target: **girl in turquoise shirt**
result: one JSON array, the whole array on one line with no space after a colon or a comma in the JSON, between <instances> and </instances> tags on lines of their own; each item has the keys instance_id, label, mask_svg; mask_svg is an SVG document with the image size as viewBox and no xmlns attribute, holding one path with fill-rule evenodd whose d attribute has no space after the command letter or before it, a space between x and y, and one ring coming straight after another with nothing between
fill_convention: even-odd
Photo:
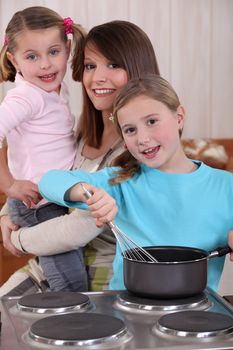
<instances>
[{"instance_id":1,"label":"girl in turquoise shirt","mask_svg":"<svg viewBox=\"0 0 233 350\"><path fill-rule=\"evenodd\" d=\"M156 75L150 75L139 79L131 80L121 92L115 102L114 117L125 143L126 151L115 160L112 167L108 167L95 173L90 173L83 171L67 171L53 170L44 175L39 185L40 193L50 201L70 207L89 208L99 227L108 221L115 219L116 225L138 244L143 246L156 245L168 245L191 246L210 251L227 244L228 233L233 227L233 211L232 207L233 193L233 174L225 171L212 168L201 162L191 160L185 155L180 140L185 118L185 110L180 104L178 96L168 82ZM216 290L219 282L224 262L224 257L208 260L208 286ZM113 268L114 273L110 285L110 289L125 289L123 279L123 259L118 245ZM79 182L85 183L86 188L93 193L92 198L86 200ZM233 230L229 237L229 243L232 238Z\"/></svg>"}]
</instances>

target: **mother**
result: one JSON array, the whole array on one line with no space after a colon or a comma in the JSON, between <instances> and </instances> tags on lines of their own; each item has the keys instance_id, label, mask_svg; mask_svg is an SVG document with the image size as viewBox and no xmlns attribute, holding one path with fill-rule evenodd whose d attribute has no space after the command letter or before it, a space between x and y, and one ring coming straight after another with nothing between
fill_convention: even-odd
<instances>
[{"instance_id":1,"label":"mother","mask_svg":"<svg viewBox=\"0 0 233 350\"><path fill-rule=\"evenodd\" d=\"M126 21L113 21L95 27L89 32L85 40L84 49L78 56L80 63L77 70L73 72L74 80L82 82L83 90L83 109L77 129L77 155L73 168L94 171L108 165L115 156L122 152L123 148L115 127L111 120L111 115L114 100L116 95L129 79L141 76L146 73L160 74L153 47L147 35L138 27L134 24ZM4 246L14 254L21 254L22 251L41 256L50 255L46 258L51 264L51 270L57 272L49 275L49 283L52 290L66 290L79 291L80 270L76 267L80 264L80 248L85 246L85 261L87 266L89 290L101 290L107 288L112 272L112 263L115 253L115 240L109 231L105 232L96 228L95 222L88 212L77 209L70 214L47 221L33 227L20 229L11 233L12 225L6 215L1 218L1 224ZM56 274L64 276L62 286L57 281Z\"/></svg>"}]
</instances>

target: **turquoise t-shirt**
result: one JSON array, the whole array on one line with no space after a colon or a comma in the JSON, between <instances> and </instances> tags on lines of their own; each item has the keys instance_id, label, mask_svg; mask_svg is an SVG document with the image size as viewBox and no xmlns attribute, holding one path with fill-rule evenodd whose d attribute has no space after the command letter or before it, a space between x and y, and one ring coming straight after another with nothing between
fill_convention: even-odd
<instances>
[{"instance_id":1,"label":"turquoise t-shirt","mask_svg":"<svg viewBox=\"0 0 233 350\"><path fill-rule=\"evenodd\" d=\"M39 184L40 193L49 201L70 207L88 208L82 202L69 202L64 200L64 195L69 188L81 181L86 182L105 189L111 195L115 198L118 206L118 212L115 221L119 228L135 241L138 245L145 246L155 245L159 246L164 245L189 246L211 251L220 246L227 245L227 235L229 230L233 229L233 174L229 172L212 168L198 161L199 166L197 170L191 173L183 174L177 174L165 173L142 164L139 173L132 178L118 185L110 185L108 181L114 174L115 168L109 167L92 174L84 171L68 171L52 170L43 176ZM123 274L123 259L118 244L113 265L113 277L110 283L110 289L124 289ZM208 260L208 286L216 290L221 276L225 257Z\"/></svg>"}]
</instances>

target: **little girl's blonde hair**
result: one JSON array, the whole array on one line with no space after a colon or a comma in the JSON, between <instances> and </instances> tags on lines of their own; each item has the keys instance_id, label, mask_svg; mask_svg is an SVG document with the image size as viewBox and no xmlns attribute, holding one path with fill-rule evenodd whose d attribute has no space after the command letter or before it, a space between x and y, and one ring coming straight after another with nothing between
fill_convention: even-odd
<instances>
[{"instance_id":1,"label":"little girl's blonde hair","mask_svg":"<svg viewBox=\"0 0 233 350\"><path fill-rule=\"evenodd\" d=\"M72 70L77 70L76 65L78 61L78 50L82 50L85 36L85 32L80 24L76 24L69 18L63 19L59 14L49 8L39 6L29 7L21 11L15 12L6 29L4 44L0 53L0 82L7 81L15 81L16 70L7 57L7 52L14 53L17 48L17 42L16 40L17 36L25 30L32 30L45 29L55 27L59 29L61 35L61 39L65 42L68 40L67 36L68 32L73 34L72 57L71 66Z\"/></svg>"}]
</instances>

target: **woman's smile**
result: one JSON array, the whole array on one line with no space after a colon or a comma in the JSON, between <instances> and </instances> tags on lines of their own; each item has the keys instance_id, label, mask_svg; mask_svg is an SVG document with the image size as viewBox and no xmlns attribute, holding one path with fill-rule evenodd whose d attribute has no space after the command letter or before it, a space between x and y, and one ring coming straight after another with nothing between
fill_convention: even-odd
<instances>
[{"instance_id":1,"label":"woman's smile","mask_svg":"<svg viewBox=\"0 0 233 350\"><path fill-rule=\"evenodd\" d=\"M94 94L97 96L103 97L108 96L115 92L117 90L113 89L103 88L102 89L96 88L98 89L93 89Z\"/></svg>"}]
</instances>

